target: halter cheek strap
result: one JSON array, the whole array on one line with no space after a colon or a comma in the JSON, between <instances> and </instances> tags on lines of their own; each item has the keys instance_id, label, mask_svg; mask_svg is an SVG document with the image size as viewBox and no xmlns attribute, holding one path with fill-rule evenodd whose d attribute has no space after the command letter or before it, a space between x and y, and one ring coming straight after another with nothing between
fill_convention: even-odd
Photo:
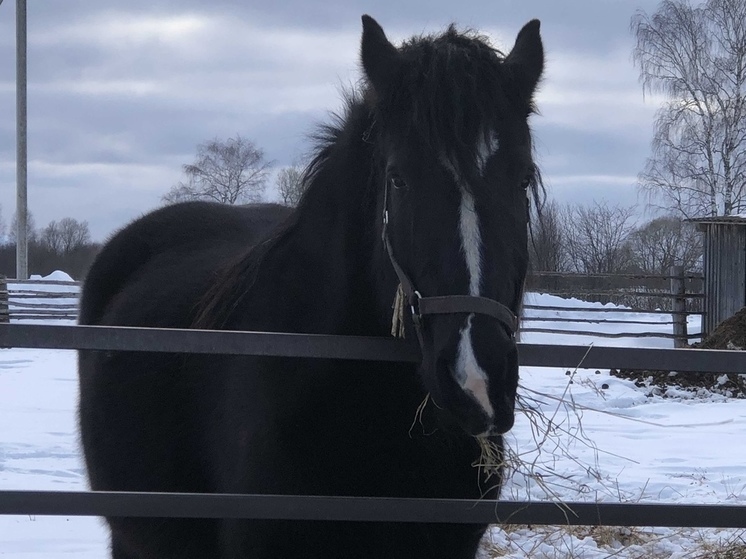
<instances>
[{"instance_id":1,"label":"halter cheek strap","mask_svg":"<svg viewBox=\"0 0 746 559\"><path fill-rule=\"evenodd\" d=\"M493 299L479 296L465 295L457 295L425 297L417 290L396 259L388 235L388 180L384 185L384 194L382 240L392 265L400 283L400 288L410 308L420 346L424 350L424 339L422 329L423 318L430 315L466 313L472 313L486 315L494 318L504 325L510 334L515 335L518 325L517 317L507 306ZM398 310L395 308L395 317Z\"/></svg>"}]
</instances>

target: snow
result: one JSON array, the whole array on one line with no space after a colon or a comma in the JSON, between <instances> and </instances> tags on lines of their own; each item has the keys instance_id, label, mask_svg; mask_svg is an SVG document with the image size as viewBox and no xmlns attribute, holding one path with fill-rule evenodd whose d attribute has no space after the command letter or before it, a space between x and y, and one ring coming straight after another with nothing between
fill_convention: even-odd
<instances>
[{"instance_id":1,"label":"snow","mask_svg":"<svg viewBox=\"0 0 746 559\"><path fill-rule=\"evenodd\" d=\"M74 282L73 278L66 273L62 271L56 270L50 274L43 277L39 275L31 275L30 278L32 280L38 280L39 282L46 281L61 281Z\"/></svg>"},{"instance_id":2,"label":"snow","mask_svg":"<svg viewBox=\"0 0 746 559\"><path fill-rule=\"evenodd\" d=\"M746 451L741 443L746 425L746 401L711 395L702 397L670 390L669 397L649 396L629 381L610 376L608 371L523 368L521 372L520 407L515 426L506 438L515 470L505 485L503 497L509 499L622 502L746 504ZM79 447L75 416L77 394L76 353L65 350L2 349L0 355L0 489L87 490L86 480ZM516 526L491 528L479 556L538 559L663 557L671 559L696 556L704 546L736 537L738 530L679 530L655 528L557 528ZM100 559L107 556L107 530L98 518L0 516L0 557L27 559L57 558ZM672 341L661 338L595 338L563 334L524 334L523 342L661 347L671 347ZM568 330L630 331L631 325L542 322L541 327ZM600 304L530 293L527 303L553 306L599 308ZM634 325L641 331L671 332L671 324ZM528 310L529 317L557 317L556 311ZM70 285L43 284L47 291L71 291ZM670 322L670 315L649 314L643 320ZM613 318L642 319L618 308ZM577 311L574 318L599 318L599 313ZM45 280L68 280L60 271ZM693 317L689 327L696 333L700 318ZM74 302L74 289L68 302Z\"/></svg>"}]
</instances>

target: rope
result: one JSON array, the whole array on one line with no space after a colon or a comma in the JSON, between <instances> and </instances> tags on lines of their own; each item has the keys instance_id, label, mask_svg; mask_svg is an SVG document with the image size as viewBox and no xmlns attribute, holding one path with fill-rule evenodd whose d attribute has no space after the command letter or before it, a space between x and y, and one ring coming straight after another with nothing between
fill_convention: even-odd
<instances>
[{"instance_id":1,"label":"rope","mask_svg":"<svg viewBox=\"0 0 746 559\"><path fill-rule=\"evenodd\" d=\"M398 285L394 300L392 304L393 313L392 320L391 335L400 338L405 338L404 319L405 297L404 291L401 283Z\"/></svg>"}]
</instances>

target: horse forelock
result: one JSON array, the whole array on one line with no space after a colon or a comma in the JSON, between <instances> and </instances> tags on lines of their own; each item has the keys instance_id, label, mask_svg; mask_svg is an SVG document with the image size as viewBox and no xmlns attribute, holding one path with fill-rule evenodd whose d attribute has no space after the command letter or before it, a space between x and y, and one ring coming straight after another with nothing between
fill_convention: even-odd
<instances>
[{"instance_id":1,"label":"horse forelock","mask_svg":"<svg viewBox=\"0 0 746 559\"><path fill-rule=\"evenodd\" d=\"M388 135L419 142L467 175L478 167L483 156L478 146L489 144L497 132L516 110L512 107L510 77L504 66L504 54L491 46L487 38L470 31L459 32L452 26L442 35L414 37L400 47L402 66L388 90L376 95L376 114Z\"/></svg>"}]
</instances>

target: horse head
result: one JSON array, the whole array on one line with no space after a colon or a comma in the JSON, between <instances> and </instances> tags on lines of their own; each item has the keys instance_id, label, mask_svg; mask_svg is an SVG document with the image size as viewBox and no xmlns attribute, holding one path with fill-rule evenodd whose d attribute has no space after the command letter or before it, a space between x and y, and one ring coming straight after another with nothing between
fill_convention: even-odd
<instances>
[{"instance_id":1,"label":"horse head","mask_svg":"<svg viewBox=\"0 0 746 559\"><path fill-rule=\"evenodd\" d=\"M374 123L371 132L379 163L377 208L380 212L381 250L386 251L392 264L384 287L389 301L394 300L397 280L404 292L407 337L419 338L423 356L421 367L422 380L434 403L471 435L501 434L512 428L518 375L515 317L519 311L528 259L527 235L531 200L536 198L541 183L532 158L532 140L527 120L533 108L532 99L543 70L543 49L537 20L526 23L507 57L491 47L485 38L473 33L459 33L452 27L439 36L416 37L395 48L376 21L363 15L362 65L367 82L366 97Z\"/></svg>"}]
</instances>

